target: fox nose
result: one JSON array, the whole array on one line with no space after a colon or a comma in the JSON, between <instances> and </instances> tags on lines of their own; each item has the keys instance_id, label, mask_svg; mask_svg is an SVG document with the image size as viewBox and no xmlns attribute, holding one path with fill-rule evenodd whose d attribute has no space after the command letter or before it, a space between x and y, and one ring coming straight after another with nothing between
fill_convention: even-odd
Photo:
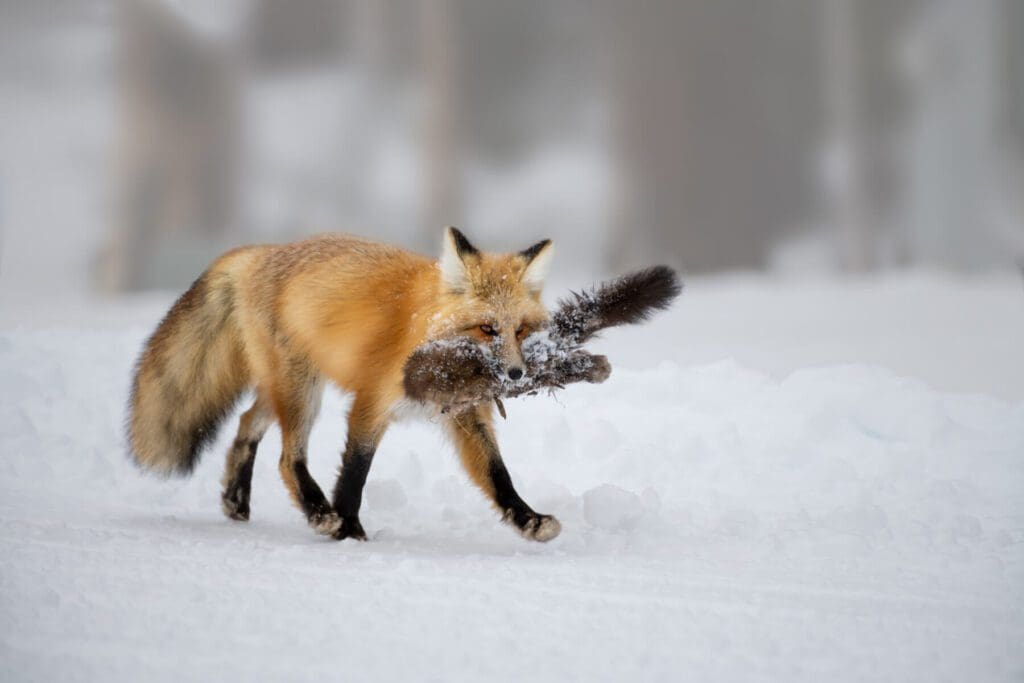
<instances>
[{"instance_id":1,"label":"fox nose","mask_svg":"<svg viewBox=\"0 0 1024 683\"><path fill-rule=\"evenodd\" d=\"M518 367L513 367L508 370L508 375L512 380L516 380L520 379L523 375L523 370Z\"/></svg>"}]
</instances>

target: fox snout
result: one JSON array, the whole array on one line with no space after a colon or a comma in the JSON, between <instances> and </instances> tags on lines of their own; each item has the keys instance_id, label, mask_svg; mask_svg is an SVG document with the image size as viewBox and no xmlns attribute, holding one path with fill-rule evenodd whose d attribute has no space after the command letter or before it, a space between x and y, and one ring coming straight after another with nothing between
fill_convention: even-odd
<instances>
[{"instance_id":1,"label":"fox snout","mask_svg":"<svg viewBox=\"0 0 1024 683\"><path fill-rule=\"evenodd\" d=\"M525 374L525 362L517 339L513 336L499 335L493 336L490 346L496 360L499 371L513 381L521 379Z\"/></svg>"},{"instance_id":2,"label":"fox snout","mask_svg":"<svg viewBox=\"0 0 1024 683\"><path fill-rule=\"evenodd\" d=\"M501 365L509 379L514 381L522 378L525 373L525 362L517 339L513 336L509 338L500 337L496 345L501 361Z\"/></svg>"}]
</instances>

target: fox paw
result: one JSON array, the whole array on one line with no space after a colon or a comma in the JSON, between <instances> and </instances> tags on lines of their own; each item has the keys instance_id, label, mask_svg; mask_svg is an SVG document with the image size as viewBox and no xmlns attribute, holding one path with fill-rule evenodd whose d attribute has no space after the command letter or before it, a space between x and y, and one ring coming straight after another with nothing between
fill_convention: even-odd
<instances>
[{"instance_id":1,"label":"fox paw","mask_svg":"<svg viewBox=\"0 0 1024 683\"><path fill-rule=\"evenodd\" d=\"M505 521L513 524L524 538L539 542L547 542L557 537L561 531L561 524L554 516L537 514L529 516L522 524L517 524L511 510L504 515Z\"/></svg>"},{"instance_id":2,"label":"fox paw","mask_svg":"<svg viewBox=\"0 0 1024 683\"><path fill-rule=\"evenodd\" d=\"M346 538L351 538L362 541L367 541L367 536L357 517L346 517L341 519L340 527L331 535L337 540L342 540Z\"/></svg>"},{"instance_id":3,"label":"fox paw","mask_svg":"<svg viewBox=\"0 0 1024 683\"><path fill-rule=\"evenodd\" d=\"M248 521L250 516L249 494L237 488L231 491L226 491L222 493L222 509L225 515L231 519L239 521Z\"/></svg>"},{"instance_id":4,"label":"fox paw","mask_svg":"<svg viewBox=\"0 0 1024 683\"><path fill-rule=\"evenodd\" d=\"M342 520L334 511L327 512L315 512L309 515L308 520L309 525L318 533L324 535L332 536L339 530L342 525Z\"/></svg>"}]
</instances>

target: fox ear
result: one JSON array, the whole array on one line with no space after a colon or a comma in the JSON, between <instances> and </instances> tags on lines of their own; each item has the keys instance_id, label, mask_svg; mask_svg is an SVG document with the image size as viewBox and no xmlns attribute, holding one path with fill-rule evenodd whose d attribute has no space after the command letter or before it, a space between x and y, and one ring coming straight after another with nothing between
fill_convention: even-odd
<instances>
[{"instance_id":1,"label":"fox ear","mask_svg":"<svg viewBox=\"0 0 1024 683\"><path fill-rule=\"evenodd\" d=\"M550 264L553 253L553 247L550 239L545 239L518 253L526 262L526 267L521 278L521 282L532 291L538 292L542 289Z\"/></svg>"},{"instance_id":2,"label":"fox ear","mask_svg":"<svg viewBox=\"0 0 1024 683\"><path fill-rule=\"evenodd\" d=\"M444 231L442 251L439 262L443 283L452 290L463 291L469 288L469 279L465 261L466 257L478 255L480 253L457 228L449 226Z\"/></svg>"}]
</instances>

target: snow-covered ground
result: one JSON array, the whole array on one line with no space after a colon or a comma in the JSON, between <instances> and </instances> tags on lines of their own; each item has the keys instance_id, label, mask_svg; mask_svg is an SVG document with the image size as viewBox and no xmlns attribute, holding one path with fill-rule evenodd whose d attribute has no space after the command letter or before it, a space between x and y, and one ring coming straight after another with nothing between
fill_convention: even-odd
<instances>
[{"instance_id":1,"label":"snow-covered ground","mask_svg":"<svg viewBox=\"0 0 1024 683\"><path fill-rule=\"evenodd\" d=\"M807 282L738 277L692 281L675 309L644 328L609 331L597 347L610 354L614 374L603 386L573 386L556 397L512 400L498 436L514 479L527 502L562 519L564 534L548 545L530 544L502 525L467 481L435 425L402 423L387 433L371 474L362 518L372 541L335 543L315 536L290 504L275 472L279 440L271 431L256 458L251 523L233 523L220 515L218 479L230 433L225 433L191 479L162 481L138 472L125 457L121 425L130 369L140 345L169 302L166 297L110 302L26 302L10 291L0 302L0 680L813 680L1020 680L1024 675L1024 292L1014 276L966 278L919 273L864 280ZM329 391L310 447L312 475L329 487L344 437L345 398Z\"/></svg>"}]
</instances>

